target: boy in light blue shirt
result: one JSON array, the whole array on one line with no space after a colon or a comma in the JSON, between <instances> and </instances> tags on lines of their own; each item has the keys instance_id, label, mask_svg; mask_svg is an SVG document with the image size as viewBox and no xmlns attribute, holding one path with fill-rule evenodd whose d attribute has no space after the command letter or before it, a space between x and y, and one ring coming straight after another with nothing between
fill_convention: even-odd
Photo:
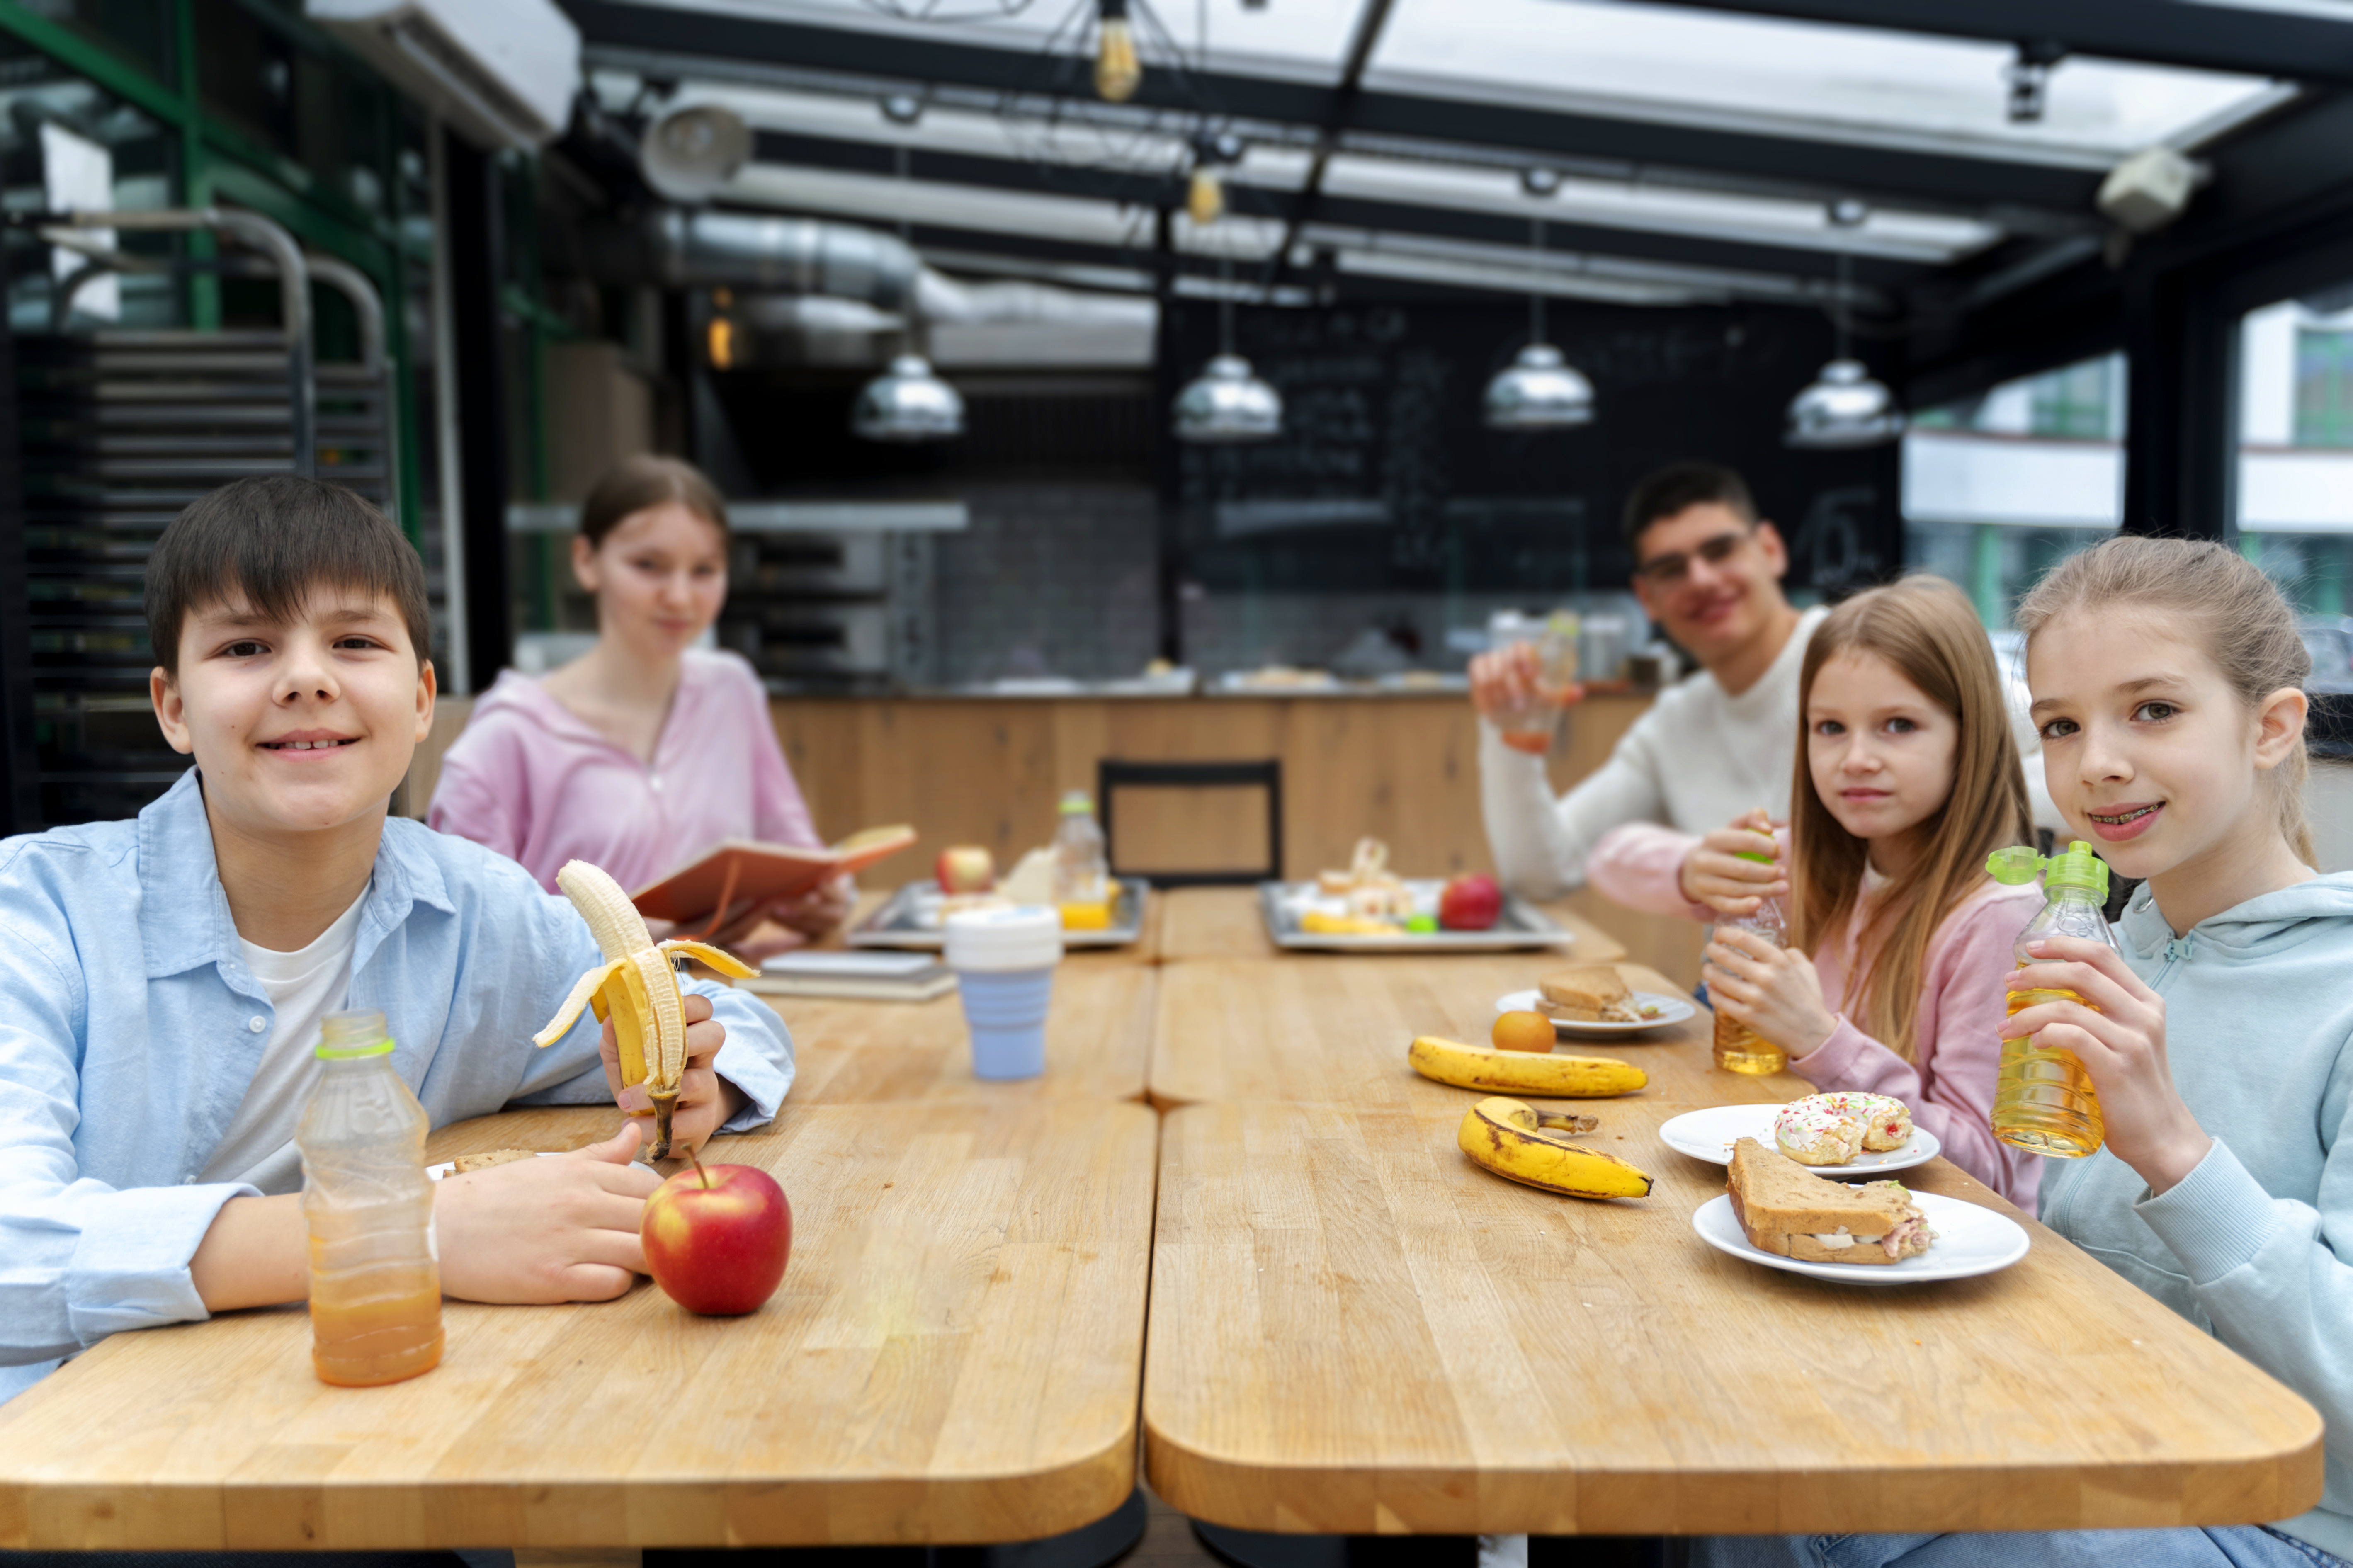
<instances>
[{"instance_id":1,"label":"boy in light blue shirt","mask_svg":"<svg viewBox=\"0 0 2353 1568\"><path fill-rule=\"evenodd\" d=\"M146 608L157 658L150 689L165 737L196 764L139 817L0 841L0 1401L110 1333L305 1298L306 1243L293 1136L320 1016L349 1006L381 1009L396 1046L393 1060L437 1126L519 1103L645 1103L643 1087L620 1089L611 1034L589 1016L544 1051L530 1042L600 953L579 915L508 859L386 811L431 721L435 694L421 563L396 528L356 495L317 480L276 477L236 482L194 503L164 531L149 563ZM608 1142L560 1159L519 1162L439 1183L435 1222L445 1292L483 1301L595 1300L619 1295L643 1268L638 1216L659 1177L631 1159L641 1138L633 1118ZM721 986L688 983L689 1065L673 1126L682 1143L762 1125L774 1115L794 1076L791 1046L773 1012Z\"/></svg>"}]
</instances>

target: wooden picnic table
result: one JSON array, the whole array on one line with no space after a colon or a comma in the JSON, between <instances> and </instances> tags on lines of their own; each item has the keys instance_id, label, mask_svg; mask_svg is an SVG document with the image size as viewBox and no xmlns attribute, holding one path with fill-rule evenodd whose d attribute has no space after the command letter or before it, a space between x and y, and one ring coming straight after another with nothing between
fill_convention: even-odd
<instances>
[{"instance_id":1,"label":"wooden picnic table","mask_svg":"<svg viewBox=\"0 0 2353 1568\"><path fill-rule=\"evenodd\" d=\"M1796 1078L1741 1079L1709 1065L1705 1013L1660 1043L1577 1047L1644 1065L1651 1084L1637 1095L1578 1103L1602 1119L1594 1138L1657 1178L1649 1198L1593 1203L1515 1185L1472 1164L1456 1148L1457 1126L1477 1094L1421 1080L1403 1060L1411 1036L1488 1019L1503 969L1488 961L1427 959L1176 964L1166 969L1151 1083L1155 1102L1195 1101L1165 1116L1144 1408L1149 1479L1160 1497L1195 1518L1243 1530L1331 1532L1734 1533L2121 1527L2277 1521L2315 1503L2322 1483L2321 1419L2304 1400L1941 1159L1905 1173L1907 1184L2011 1214L2032 1234L2027 1258L1992 1276L1937 1284L1859 1288L1807 1279L1715 1252L1693 1234L1692 1213L1724 1188L1724 1169L1668 1150L1658 1125L1693 1105L1782 1100L1807 1088Z\"/></svg>"},{"instance_id":2,"label":"wooden picnic table","mask_svg":"<svg viewBox=\"0 0 2353 1568\"><path fill-rule=\"evenodd\" d=\"M710 1156L772 1171L795 1204L795 1249L779 1295L748 1318L697 1319L643 1281L617 1302L562 1307L445 1306L446 1354L437 1371L384 1389L331 1389L311 1372L308 1315L298 1310L248 1312L111 1337L0 1409L0 1546L18 1548L290 1549L996 1542L1054 1534L1102 1518L1131 1495L1155 1145L1153 1112L1135 1103L794 1106L769 1131L712 1142ZM572 1148L610 1133L612 1110L515 1111L441 1129L427 1158L507 1146Z\"/></svg>"},{"instance_id":3,"label":"wooden picnic table","mask_svg":"<svg viewBox=\"0 0 2353 1568\"><path fill-rule=\"evenodd\" d=\"M1160 905L1157 955L1163 963L1218 959L1303 957L1277 947L1266 933L1257 887L1187 887L1154 894ZM1565 948L1530 951L1530 956L1540 961L1548 954L1556 964L1571 962L1615 962L1628 956L1624 944L1563 901L1548 901L1535 906L1573 934L1574 941Z\"/></svg>"}]
</instances>

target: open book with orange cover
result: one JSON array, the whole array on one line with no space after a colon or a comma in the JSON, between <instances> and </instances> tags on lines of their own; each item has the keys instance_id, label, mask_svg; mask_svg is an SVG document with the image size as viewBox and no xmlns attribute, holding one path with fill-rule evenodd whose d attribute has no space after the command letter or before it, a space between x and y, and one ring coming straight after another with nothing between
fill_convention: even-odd
<instances>
[{"instance_id":1,"label":"open book with orange cover","mask_svg":"<svg viewBox=\"0 0 2353 1568\"><path fill-rule=\"evenodd\" d=\"M790 846L740 839L725 841L698 859L630 895L640 914L682 926L703 925L715 929L733 910L750 904L799 894L837 875L853 874L913 844L918 837L913 826L898 825L864 829L827 848Z\"/></svg>"}]
</instances>

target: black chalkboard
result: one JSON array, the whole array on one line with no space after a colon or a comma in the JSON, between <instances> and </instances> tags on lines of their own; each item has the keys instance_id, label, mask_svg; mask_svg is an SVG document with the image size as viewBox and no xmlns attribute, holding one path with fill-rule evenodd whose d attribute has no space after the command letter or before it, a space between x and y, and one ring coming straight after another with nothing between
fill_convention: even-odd
<instances>
[{"instance_id":1,"label":"black chalkboard","mask_svg":"<svg viewBox=\"0 0 2353 1568\"><path fill-rule=\"evenodd\" d=\"M1902 556L1896 452L1798 453L1780 444L1786 405L1833 353L1831 327L1818 311L1752 307L1651 309L1552 303L1547 335L1596 385L1598 420L1583 429L1535 435L1491 432L1480 422L1482 391L1528 340L1525 305L1347 301L1324 309L1238 308L1234 345L1285 397L1285 433L1276 440L1237 447L1168 445L1161 468L1166 558L1180 576L1213 592L1568 592L1622 588L1631 568L1618 525L1625 493L1641 474L1676 458L1706 457L1738 468L1792 545L1791 585L1833 597L1895 573ZM1215 304L1182 300L1167 307L1162 342L1163 407L1219 348Z\"/></svg>"}]
</instances>

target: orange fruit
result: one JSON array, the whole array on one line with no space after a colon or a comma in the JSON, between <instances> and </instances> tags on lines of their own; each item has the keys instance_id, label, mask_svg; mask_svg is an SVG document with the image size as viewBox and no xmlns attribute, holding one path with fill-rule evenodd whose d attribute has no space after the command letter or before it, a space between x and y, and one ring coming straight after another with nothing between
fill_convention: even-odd
<instances>
[{"instance_id":1,"label":"orange fruit","mask_svg":"<svg viewBox=\"0 0 2353 1568\"><path fill-rule=\"evenodd\" d=\"M1533 1011L1513 1011L1500 1014L1493 1024L1491 1036L1493 1044L1499 1049L1548 1053L1554 1048L1556 1036L1553 1021L1545 1015Z\"/></svg>"}]
</instances>

